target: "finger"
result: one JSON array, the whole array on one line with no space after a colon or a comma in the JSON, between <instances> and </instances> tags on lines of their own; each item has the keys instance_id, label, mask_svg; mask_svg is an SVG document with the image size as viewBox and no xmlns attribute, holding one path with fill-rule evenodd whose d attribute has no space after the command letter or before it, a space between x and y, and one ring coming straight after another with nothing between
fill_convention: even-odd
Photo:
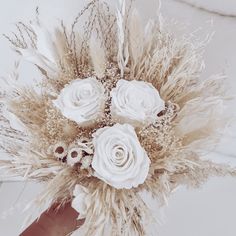
<instances>
[{"instance_id":1,"label":"finger","mask_svg":"<svg viewBox=\"0 0 236 236\"><path fill-rule=\"evenodd\" d=\"M47 211L43 213L37 221L36 221L25 230L20 236L65 236L69 234L81 226L84 222L84 220L77 220L79 214L71 207L71 203L68 203L58 209L54 206L53 206Z\"/></svg>"}]
</instances>

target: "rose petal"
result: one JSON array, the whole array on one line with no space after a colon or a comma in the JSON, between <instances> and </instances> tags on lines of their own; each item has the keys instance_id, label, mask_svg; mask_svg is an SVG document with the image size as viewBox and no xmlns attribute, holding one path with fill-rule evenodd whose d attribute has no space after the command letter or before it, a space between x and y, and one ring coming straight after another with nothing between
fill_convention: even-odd
<instances>
[{"instance_id":1,"label":"rose petal","mask_svg":"<svg viewBox=\"0 0 236 236\"><path fill-rule=\"evenodd\" d=\"M125 124L117 124L112 127L105 127L100 129L93 135L94 137L93 142L95 150L94 151L94 155L92 165L95 171L95 176L110 185L118 189L124 188L129 189L133 187L136 187L144 182L148 175L150 163L150 161L145 150L141 146L139 142L138 138L134 129L131 125ZM116 156L117 150L118 152L118 156Z\"/></svg>"}]
</instances>

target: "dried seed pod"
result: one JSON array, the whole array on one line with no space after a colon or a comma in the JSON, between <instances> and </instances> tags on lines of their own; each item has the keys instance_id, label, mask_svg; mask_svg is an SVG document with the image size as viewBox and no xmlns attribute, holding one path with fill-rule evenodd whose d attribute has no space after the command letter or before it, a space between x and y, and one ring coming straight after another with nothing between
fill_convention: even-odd
<instances>
[{"instance_id":1,"label":"dried seed pod","mask_svg":"<svg viewBox=\"0 0 236 236\"><path fill-rule=\"evenodd\" d=\"M89 143L90 141L90 139L85 137L82 137L78 140L82 143Z\"/></svg>"},{"instance_id":2,"label":"dried seed pod","mask_svg":"<svg viewBox=\"0 0 236 236\"><path fill-rule=\"evenodd\" d=\"M82 157L82 150L80 148L74 147L72 148L68 151L67 158L67 164L71 165L72 166L77 163L79 163Z\"/></svg>"},{"instance_id":3,"label":"dried seed pod","mask_svg":"<svg viewBox=\"0 0 236 236\"><path fill-rule=\"evenodd\" d=\"M83 137L81 138L77 141L78 146L81 147L87 147L88 144L92 142L88 139L89 138Z\"/></svg>"},{"instance_id":4,"label":"dried seed pod","mask_svg":"<svg viewBox=\"0 0 236 236\"><path fill-rule=\"evenodd\" d=\"M53 147L53 155L58 159L63 159L67 154L68 148L67 150L67 145L63 142L60 142L56 143Z\"/></svg>"},{"instance_id":5,"label":"dried seed pod","mask_svg":"<svg viewBox=\"0 0 236 236\"><path fill-rule=\"evenodd\" d=\"M92 156L87 156L89 155L85 156L84 156L81 161L82 166L81 167L82 169L86 169L89 168L90 164L91 166L92 160Z\"/></svg>"},{"instance_id":6,"label":"dried seed pod","mask_svg":"<svg viewBox=\"0 0 236 236\"><path fill-rule=\"evenodd\" d=\"M87 148L82 148L83 152L83 156L92 155L94 152L92 148L86 147Z\"/></svg>"},{"instance_id":7,"label":"dried seed pod","mask_svg":"<svg viewBox=\"0 0 236 236\"><path fill-rule=\"evenodd\" d=\"M94 151L93 150L93 145L90 139L89 139L85 137L81 138L77 141L78 146L82 148L81 149L87 154L85 155L92 155Z\"/></svg>"}]
</instances>

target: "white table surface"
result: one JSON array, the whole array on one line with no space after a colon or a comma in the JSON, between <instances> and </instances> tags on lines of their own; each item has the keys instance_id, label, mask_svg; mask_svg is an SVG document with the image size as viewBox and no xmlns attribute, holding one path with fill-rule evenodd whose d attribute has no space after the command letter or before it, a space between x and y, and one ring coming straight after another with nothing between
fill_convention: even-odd
<instances>
[{"instance_id":1,"label":"white table surface","mask_svg":"<svg viewBox=\"0 0 236 236\"><path fill-rule=\"evenodd\" d=\"M213 178L199 190L188 190L181 188L173 194L169 202L169 206L155 212L158 216L161 223L158 234L160 236L236 236L236 227L235 223L236 215L236 179L228 177L226 178ZM162 13L165 18L177 20L181 24L187 24L185 32L192 32L199 28L199 36L204 37L207 33L215 31L215 34L205 53L206 70L204 71L203 76L208 76L213 73L223 72L231 78L230 84L231 88L231 93L235 94L236 88L236 5L236 0L162 0ZM7 33L14 29L14 21L32 19L36 6L40 7L41 16L46 23L51 26L58 22L61 17L67 22L71 22L80 8L87 1L83 0L0 0L0 33ZM3 183L0 189L0 235L9 236L15 236L19 234L19 230L24 220L23 208L42 188L41 184L31 183L24 183ZM235 143L236 131L236 123L229 128L218 150L208 157L218 162L226 162L236 167L236 148ZM0 76L5 75L10 72L16 59L16 55L11 51L7 41L1 37L0 42ZM158 0L137 0L138 6L142 11L145 18L155 13L155 5ZM32 78L39 78L39 74L27 63L22 63L20 69L22 80ZM150 200L150 204L154 209L155 203ZM236 108L234 103L231 109Z\"/></svg>"}]
</instances>

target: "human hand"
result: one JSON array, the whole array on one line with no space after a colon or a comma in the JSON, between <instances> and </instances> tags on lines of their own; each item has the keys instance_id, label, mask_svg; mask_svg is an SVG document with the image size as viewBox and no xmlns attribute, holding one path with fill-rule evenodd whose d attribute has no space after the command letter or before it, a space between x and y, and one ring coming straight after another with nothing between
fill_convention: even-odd
<instances>
[{"instance_id":1,"label":"human hand","mask_svg":"<svg viewBox=\"0 0 236 236\"><path fill-rule=\"evenodd\" d=\"M38 220L37 220L26 229L20 236L66 236L68 235L81 226L84 222L84 220L77 220L79 214L71 207L71 203L67 203L62 207L58 209L57 210L57 206L53 206L48 210L43 213Z\"/></svg>"}]
</instances>

